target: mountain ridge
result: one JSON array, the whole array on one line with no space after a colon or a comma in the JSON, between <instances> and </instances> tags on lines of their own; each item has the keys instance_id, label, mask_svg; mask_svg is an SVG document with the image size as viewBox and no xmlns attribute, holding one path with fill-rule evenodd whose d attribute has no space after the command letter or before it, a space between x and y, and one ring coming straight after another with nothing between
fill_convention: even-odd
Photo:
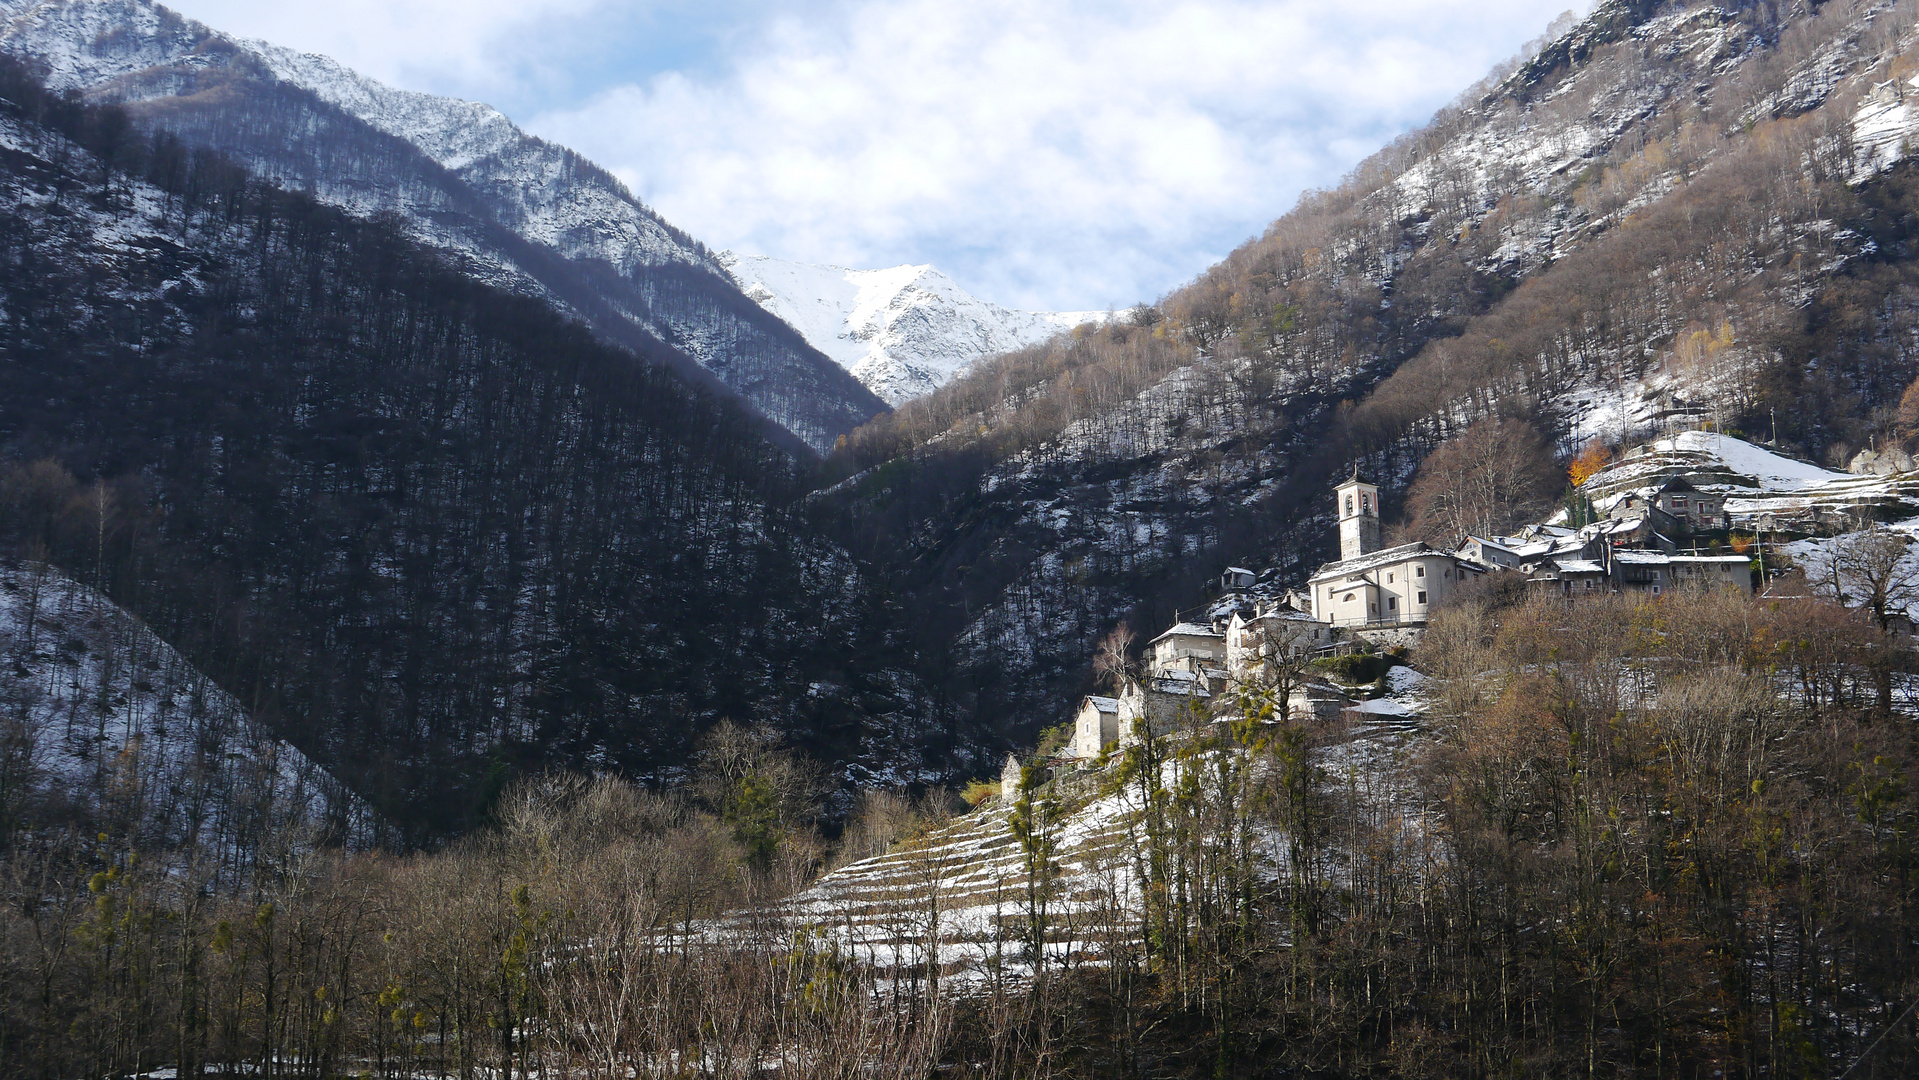
<instances>
[{"instance_id":1,"label":"mountain ridge","mask_svg":"<svg viewBox=\"0 0 1919 1080\"><path fill-rule=\"evenodd\" d=\"M139 121L235 157L255 171L359 214L398 213L421 239L462 261L483 281L555 302L619 345L657 339L682 356L682 373L706 372L818 453L828 449L839 434L886 407L866 388L743 295L708 251L634 198L617 179L573 152L526 134L489 106L389 88L324 57L230 37L145 0L5 0L0 49L44 63L51 84L128 107Z\"/></svg>"},{"instance_id":2,"label":"mountain ridge","mask_svg":"<svg viewBox=\"0 0 1919 1080\"><path fill-rule=\"evenodd\" d=\"M0 60L0 441L0 456L58 484L20 485L0 466L0 556L53 564L122 603L274 733L338 776L389 820L404 844L428 843L473 826L512 774L564 766L670 779L721 717L774 730L849 778L916 783L973 759L967 724L930 692L859 565L793 511L810 468L768 441L742 402L678 377L655 342L638 353L609 345L538 298L505 292L464 274L389 218L367 221L250 174L214 154L186 153L168 133L131 133L114 106L88 106L37 86L16 60Z\"/></svg>"}]
</instances>

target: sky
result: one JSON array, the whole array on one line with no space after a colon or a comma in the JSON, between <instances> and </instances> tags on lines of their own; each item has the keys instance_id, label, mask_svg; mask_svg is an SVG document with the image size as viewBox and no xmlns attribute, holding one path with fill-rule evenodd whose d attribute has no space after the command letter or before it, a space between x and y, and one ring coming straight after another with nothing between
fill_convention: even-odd
<instances>
[{"instance_id":1,"label":"sky","mask_svg":"<svg viewBox=\"0 0 1919 1080\"><path fill-rule=\"evenodd\" d=\"M713 248L863 269L930 262L988 301L1040 310L1103 310L1151 300L1190 279L1285 212L1305 190L1331 186L1369 153L1427 119L1572 7L1584 12L1590 0L1105 0L790 0L331 0L327 4L220 0L165 0L168 6L226 32L329 55L392 86L489 102L532 133L566 144L610 169L666 218Z\"/></svg>"}]
</instances>

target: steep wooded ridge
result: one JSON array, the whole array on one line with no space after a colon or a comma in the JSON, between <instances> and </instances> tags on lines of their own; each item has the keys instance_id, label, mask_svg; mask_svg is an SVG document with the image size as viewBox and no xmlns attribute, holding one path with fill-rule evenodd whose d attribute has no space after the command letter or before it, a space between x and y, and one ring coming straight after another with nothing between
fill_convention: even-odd
<instances>
[{"instance_id":1,"label":"steep wooded ridge","mask_svg":"<svg viewBox=\"0 0 1919 1080\"><path fill-rule=\"evenodd\" d=\"M1317 192L1202 277L1115 325L998 358L855 432L833 464L841 483L816 500L818 515L927 608L926 646L955 642L956 663L980 688L981 715L1015 725L1055 716L1088 683L1084 661L1096 636L1122 616L1162 626L1228 564L1269 566L1291 581L1330 555L1326 492L1332 477L1359 462L1388 486L1388 511L1430 448L1494 410L1520 415L1570 449L1591 436L1628 437L1660 411L1686 410L1770 436L1775 412L1780 446L1816 458L1841 457L1875 437L1918 369L1913 244L1919 187L1883 139L1866 155L1853 138L1861 98L1916 69L1913 3L1667 4L1613 0L1511 71L1376 154L1333 190Z\"/></svg>"},{"instance_id":2,"label":"steep wooded ridge","mask_svg":"<svg viewBox=\"0 0 1919 1080\"><path fill-rule=\"evenodd\" d=\"M805 474L735 402L682 380L658 343L637 354L607 345L539 300L502 293L457 271L387 220L360 221L164 135L140 135L120 112L53 95L7 60L0 88L0 539L24 567L47 561L107 592L241 702L256 720L338 774L417 840L469 825L512 770L558 764L660 777L718 717L772 725L824 760L911 776L934 730L907 655L887 637L853 559L793 519Z\"/></svg>"},{"instance_id":3,"label":"steep wooded ridge","mask_svg":"<svg viewBox=\"0 0 1919 1080\"><path fill-rule=\"evenodd\" d=\"M144 0L5 0L0 3L0 50L36 62L54 88L80 90L90 101L122 103L141 128L171 132L189 146L215 149L276 182L362 216L395 213L413 236L455 257L476 278L515 292L542 297L585 321L600 337L625 347L668 346L654 351L692 377L709 375L816 451L829 449L838 435L886 408L865 386L744 295L714 255L640 203L611 175L573 152L528 135L484 105L392 89L319 57L229 37Z\"/></svg>"},{"instance_id":4,"label":"steep wooded ridge","mask_svg":"<svg viewBox=\"0 0 1919 1080\"><path fill-rule=\"evenodd\" d=\"M240 705L147 628L92 589L59 574L44 562L20 567L0 566L0 650L8 669L0 679L0 833L10 841L72 826L85 835L119 835L141 850L198 850L203 873L224 886L239 885L270 863L280 866L321 843L362 848L379 839L380 828L366 804L294 747L270 734Z\"/></svg>"}]
</instances>

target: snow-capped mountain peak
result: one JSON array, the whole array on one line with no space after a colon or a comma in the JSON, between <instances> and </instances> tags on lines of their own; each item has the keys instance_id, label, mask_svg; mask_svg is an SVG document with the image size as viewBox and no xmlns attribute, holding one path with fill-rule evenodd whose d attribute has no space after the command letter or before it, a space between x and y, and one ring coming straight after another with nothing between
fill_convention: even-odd
<instances>
[{"instance_id":1,"label":"snow-capped mountain peak","mask_svg":"<svg viewBox=\"0 0 1919 1080\"><path fill-rule=\"evenodd\" d=\"M799 331L811 345L839 363L888 404L895 405L939 388L982 357L1030 346L1083 323L1105 321L1109 312L1037 312L1009 309L974 296L932 265L903 265L871 271L726 252L720 256L746 295Z\"/></svg>"}]
</instances>

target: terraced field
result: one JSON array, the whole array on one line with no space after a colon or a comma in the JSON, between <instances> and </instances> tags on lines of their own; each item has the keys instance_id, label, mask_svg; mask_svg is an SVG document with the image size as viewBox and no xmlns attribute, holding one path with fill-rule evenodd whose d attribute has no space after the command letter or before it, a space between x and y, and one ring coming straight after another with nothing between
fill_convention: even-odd
<instances>
[{"instance_id":1,"label":"terraced field","mask_svg":"<svg viewBox=\"0 0 1919 1080\"><path fill-rule=\"evenodd\" d=\"M1130 936L1133 870L1129 860L1135 809L1127 795L1102 792L1112 781L1104 771L1065 774L1055 782L1062 809L1053 831L1052 880L1043 897L1030 888L1029 856L1012 828L1010 807L991 803L877 856L840 867L788 902L787 917L826 933L861 958L880 966L922 966L935 951L946 974L1026 966L1023 950L1033 903L1045 902L1047 951L1069 961L1098 955L1100 942L1119 932Z\"/></svg>"},{"instance_id":2,"label":"terraced field","mask_svg":"<svg viewBox=\"0 0 1919 1080\"><path fill-rule=\"evenodd\" d=\"M1137 854L1140 807L1136 786L1121 787L1110 769L1060 771L1052 788L1060 806L1051 831L1051 875L1043 891L1032 888L1028 853L1013 829L1011 807L993 802L877 856L842 866L787 902L784 915L880 968L928 971L936 954L942 977L978 977L1030 968L1030 930L1034 906L1044 903L1045 946L1049 960L1070 964L1098 960L1117 944L1135 941L1139 919ZM1408 750L1420 737L1423 703L1410 693L1419 682L1405 679L1408 696L1400 713L1355 715L1320 751L1327 785L1354 794L1353 805L1381 815L1406 815L1413 796L1400 767ZM1283 834L1262 833L1260 860L1276 875L1285 867Z\"/></svg>"}]
</instances>

